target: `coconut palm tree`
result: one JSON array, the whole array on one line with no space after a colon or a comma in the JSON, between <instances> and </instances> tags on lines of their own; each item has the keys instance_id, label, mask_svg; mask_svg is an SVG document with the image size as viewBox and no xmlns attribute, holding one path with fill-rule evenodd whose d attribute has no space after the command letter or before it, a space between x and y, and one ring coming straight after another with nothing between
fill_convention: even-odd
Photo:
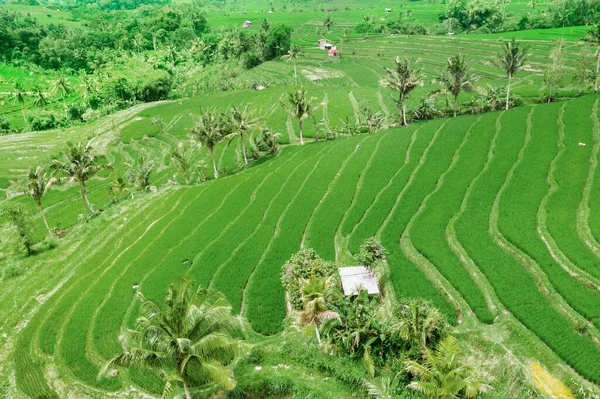
<instances>
[{"instance_id":1,"label":"coconut palm tree","mask_svg":"<svg viewBox=\"0 0 600 399\"><path fill-rule=\"evenodd\" d=\"M69 142L65 153L66 161L61 161L57 159L53 160L50 167L58 173L64 175L69 181L79 183L81 188L81 193L84 204L84 212L86 205L91 213L96 213L88 197L87 192L86 182L102 170L111 168L111 164L99 164L95 156L91 152L91 141L86 144L81 143L73 144ZM59 179L61 182L63 179Z\"/></svg>"},{"instance_id":2,"label":"coconut palm tree","mask_svg":"<svg viewBox=\"0 0 600 399\"><path fill-rule=\"evenodd\" d=\"M371 15L365 15L362 17L364 24L365 22L366 36L367 38L369 35L370 26L374 23L374 17Z\"/></svg>"},{"instance_id":3,"label":"coconut palm tree","mask_svg":"<svg viewBox=\"0 0 600 399\"><path fill-rule=\"evenodd\" d=\"M176 383L182 383L187 399L191 399L190 383L215 383L225 390L234 389L236 382L233 371L228 365L234 359L246 351L248 347L242 340L245 336L245 323L241 317L233 315L231 306L220 292L200 287L195 291L190 280L181 280L170 285L164 306L147 299L138 291L137 296L141 303L141 315L137 318L135 328L126 333L123 340L125 349L123 353L108 361L99 374L104 376L110 367L117 366L127 367L134 366L143 366L166 371L166 379L163 395L172 391ZM196 372L193 377L189 374L192 366Z\"/></svg>"},{"instance_id":4,"label":"coconut palm tree","mask_svg":"<svg viewBox=\"0 0 600 399\"><path fill-rule=\"evenodd\" d=\"M305 88L303 87L296 92L288 93L288 102L286 105L288 113L298 121L300 136L300 142L302 146L304 144L303 135L303 122L312 114L315 109L314 103L316 99L313 97L307 98L307 94Z\"/></svg>"},{"instance_id":5,"label":"coconut palm tree","mask_svg":"<svg viewBox=\"0 0 600 399\"><path fill-rule=\"evenodd\" d=\"M321 341L318 324L324 320L339 317L339 315L328 308L327 303L340 298L339 290L335 283L332 276L328 277L313 277L309 279L301 279L302 299L304 309L302 315L303 322L314 325L318 343L321 344Z\"/></svg>"},{"instance_id":6,"label":"coconut palm tree","mask_svg":"<svg viewBox=\"0 0 600 399\"><path fill-rule=\"evenodd\" d=\"M128 163L124 163L129 169L127 173L127 177L130 183L134 184L138 188L143 191L147 191L150 187L150 177L153 171L154 166L154 162L152 160L148 160L144 155L140 155L136 163L132 164Z\"/></svg>"},{"instance_id":7,"label":"coconut palm tree","mask_svg":"<svg viewBox=\"0 0 600 399\"><path fill-rule=\"evenodd\" d=\"M53 94L60 93L64 105L65 117L69 118L68 117L66 102L66 96L73 92L72 86L64 74L59 74L56 79L52 83L52 88L51 93Z\"/></svg>"},{"instance_id":8,"label":"coconut palm tree","mask_svg":"<svg viewBox=\"0 0 600 399\"><path fill-rule=\"evenodd\" d=\"M218 177L218 172L214 154L214 147L223 140L228 133L228 128L223 115L217 115L215 111L208 110L204 111L201 111L194 126L189 133L189 137L207 147L210 153L213 166L215 180Z\"/></svg>"},{"instance_id":9,"label":"coconut palm tree","mask_svg":"<svg viewBox=\"0 0 600 399\"><path fill-rule=\"evenodd\" d=\"M392 99L396 102L402 125L407 126L408 124L406 116L406 101L412 91L417 87L423 85L423 72L422 68L419 64L420 60L418 59L412 62L407 58L395 57L395 69L384 68L388 76L381 81L382 86L398 92L398 99Z\"/></svg>"},{"instance_id":10,"label":"coconut palm tree","mask_svg":"<svg viewBox=\"0 0 600 399\"><path fill-rule=\"evenodd\" d=\"M447 58L447 63L446 68L440 70L440 76L434 81L445 86L447 91L448 92L453 95L454 99L453 109L455 118L457 116L458 100L459 94L464 91L468 92L473 90L477 78L469 67L465 56L460 54L455 55L455 56Z\"/></svg>"},{"instance_id":11,"label":"coconut palm tree","mask_svg":"<svg viewBox=\"0 0 600 399\"><path fill-rule=\"evenodd\" d=\"M597 94L599 89L600 65L600 23L595 24L587 30L586 35L583 40L591 46L595 48L596 64L596 68L594 86L594 93Z\"/></svg>"},{"instance_id":12,"label":"coconut palm tree","mask_svg":"<svg viewBox=\"0 0 600 399\"><path fill-rule=\"evenodd\" d=\"M193 162L194 154L193 147L187 147L182 144L180 144L172 151L169 154L172 164L175 170L174 177L175 179L179 176L183 177L186 185L190 184L190 180L192 176L193 172Z\"/></svg>"},{"instance_id":13,"label":"coconut palm tree","mask_svg":"<svg viewBox=\"0 0 600 399\"><path fill-rule=\"evenodd\" d=\"M453 336L448 336L439 343L435 350L425 349L423 365L413 360L405 363L407 371L419 379L410 383L407 388L421 392L427 398L432 399L475 398L492 388L487 385L477 381L471 366L463 364L460 358L461 351L457 341Z\"/></svg>"},{"instance_id":14,"label":"coconut palm tree","mask_svg":"<svg viewBox=\"0 0 600 399\"><path fill-rule=\"evenodd\" d=\"M24 111L24 104L28 95L28 94L21 85L20 83L16 82L15 82L13 87L12 96L13 102L16 103L20 104L22 113L23 121L24 119L25 126L27 126L27 122Z\"/></svg>"},{"instance_id":15,"label":"coconut palm tree","mask_svg":"<svg viewBox=\"0 0 600 399\"><path fill-rule=\"evenodd\" d=\"M302 49L299 45L292 44L287 54L281 57L282 59L286 59L288 61L292 61L294 66L294 81L296 85L297 83L297 58L303 55Z\"/></svg>"},{"instance_id":16,"label":"coconut palm tree","mask_svg":"<svg viewBox=\"0 0 600 399\"><path fill-rule=\"evenodd\" d=\"M327 29L328 33L331 33L332 27L334 26L334 22L332 18L328 15L324 21L323 23L323 27L324 27Z\"/></svg>"},{"instance_id":17,"label":"coconut palm tree","mask_svg":"<svg viewBox=\"0 0 600 399\"><path fill-rule=\"evenodd\" d=\"M508 110L510 101L510 92L512 79L516 73L522 70L529 54L530 46L526 45L520 45L513 36L512 41L503 42L502 53L498 53L496 59L491 62L505 72L507 76L508 80L506 92L506 96L505 109Z\"/></svg>"},{"instance_id":18,"label":"coconut palm tree","mask_svg":"<svg viewBox=\"0 0 600 399\"><path fill-rule=\"evenodd\" d=\"M248 162L246 150L246 137L253 129L257 128L260 122L260 118L253 117L252 113L249 109L249 104L247 104L242 111L235 107L231 108L231 114L228 121L229 129L230 133L226 136L229 140L228 145L237 137L240 138L243 156L245 165L248 165Z\"/></svg>"},{"instance_id":19,"label":"coconut palm tree","mask_svg":"<svg viewBox=\"0 0 600 399\"><path fill-rule=\"evenodd\" d=\"M28 173L27 178L22 182L13 182L18 188L20 190L32 198L37 205L47 230L50 236L54 236L47 220L42 203L42 199L53 185L57 183L57 179L53 177L49 177L45 168L41 166L34 167L36 168L30 167Z\"/></svg>"},{"instance_id":20,"label":"coconut palm tree","mask_svg":"<svg viewBox=\"0 0 600 399\"><path fill-rule=\"evenodd\" d=\"M405 340L410 342L414 345L422 347L427 347L429 339L441 336L446 323L445 319L442 313L428 302L420 299L410 299L396 306L393 311L394 319L390 325L390 329L401 336Z\"/></svg>"},{"instance_id":21,"label":"coconut palm tree","mask_svg":"<svg viewBox=\"0 0 600 399\"><path fill-rule=\"evenodd\" d=\"M40 87L36 87L33 91L33 104L41 108L44 108L49 103L48 98L48 94L41 89Z\"/></svg>"},{"instance_id":22,"label":"coconut palm tree","mask_svg":"<svg viewBox=\"0 0 600 399\"><path fill-rule=\"evenodd\" d=\"M96 78L95 77L91 77L87 75L83 75L82 83L79 85L82 89L81 94L84 99L88 99L96 93L98 89L97 88L98 82Z\"/></svg>"}]
</instances>

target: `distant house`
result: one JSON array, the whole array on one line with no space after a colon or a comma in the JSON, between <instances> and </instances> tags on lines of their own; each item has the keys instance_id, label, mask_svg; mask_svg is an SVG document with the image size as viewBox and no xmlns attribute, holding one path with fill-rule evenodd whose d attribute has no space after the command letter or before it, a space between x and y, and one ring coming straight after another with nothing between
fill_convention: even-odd
<instances>
[{"instance_id":1,"label":"distant house","mask_svg":"<svg viewBox=\"0 0 600 399\"><path fill-rule=\"evenodd\" d=\"M387 13L392 13L392 9L390 8L386 8L385 11Z\"/></svg>"},{"instance_id":2,"label":"distant house","mask_svg":"<svg viewBox=\"0 0 600 399\"><path fill-rule=\"evenodd\" d=\"M380 293L377 282L377 278L373 273L363 266L354 266L352 267L343 267L339 269L339 273L341 279L344 296L354 296L361 290L365 290L371 295Z\"/></svg>"},{"instance_id":3,"label":"distant house","mask_svg":"<svg viewBox=\"0 0 600 399\"><path fill-rule=\"evenodd\" d=\"M332 9L328 9L327 8L326 13L332 13L335 11Z\"/></svg>"},{"instance_id":4,"label":"distant house","mask_svg":"<svg viewBox=\"0 0 600 399\"><path fill-rule=\"evenodd\" d=\"M244 22L242 27L244 28L248 28L252 26L252 22L247 20Z\"/></svg>"},{"instance_id":5,"label":"distant house","mask_svg":"<svg viewBox=\"0 0 600 399\"><path fill-rule=\"evenodd\" d=\"M273 14L274 12L274 10L270 9L268 12L268 14Z\"/></svg>"},{"instance_id":6,"label":"distant house","mask_svg":"<svg viewBox=\"0 0 600 399\"><path fill-rule=\"evenodd\" d=\"M331 48L333 49L328 50L328 55L331 57L336 57L340 55L340 51L335 48Z\"/></svg>"}]
</instances>

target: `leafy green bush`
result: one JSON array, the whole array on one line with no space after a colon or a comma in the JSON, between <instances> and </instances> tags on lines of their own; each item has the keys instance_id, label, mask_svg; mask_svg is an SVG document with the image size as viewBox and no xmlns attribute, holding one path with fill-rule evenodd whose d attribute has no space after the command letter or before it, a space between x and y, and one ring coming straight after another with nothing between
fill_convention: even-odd
<instances>
[{"instance_id":1,"label":"leafy green bush","mask_svg":"<svg viewBox=\"0 0 600 399\"><path fill-rule=\"evenodd\" d=\"M292 306L297 310L301 310L303 305L301 297L302 293L300 279L308 279L312 277L327 277L332 276L339 282L338 267L332 262L328 262L319 257L313 249L306 249L300 251L292 256L284 265L282 269L282 274L281 281L284 288L289 295Z\"/></svg>"},{"instance_id":2,"label":"leafy green bush","mask_svg":"<svg viewBox=\"0 0 600 399\"><path fill-rule=\"evenodd\" d=\"M23 274L24 270L21 266L14 264L9 264L2 269L2 280L6 280L12 278L17 277Z\"/></svg>"},{"instance_id":3,"label":"leafy green bush","mask_svg":"<svg viewBox=\"0 0 600 399\"><path fill-rule=\"evenodd\" d=\"M358 262L366 267L370 269L375 262L385 259L386 251L382 244L375 237L371 237L366 240L360 247L360 251L355 257Z\"/></svg>"},{"instance_id":4,"label":"leafy green bush","mask_svg":"<svg viewBox=\"0 0 600 399\"><path fill-rule=\"evenodd\" d=\"M53 129L58 127L62 125L64 117L60 114L56 112L47 110L40 110L33 113L28 114L26 117L27 122L32 131L39 131Z\"/></svg>"}]
</instances>

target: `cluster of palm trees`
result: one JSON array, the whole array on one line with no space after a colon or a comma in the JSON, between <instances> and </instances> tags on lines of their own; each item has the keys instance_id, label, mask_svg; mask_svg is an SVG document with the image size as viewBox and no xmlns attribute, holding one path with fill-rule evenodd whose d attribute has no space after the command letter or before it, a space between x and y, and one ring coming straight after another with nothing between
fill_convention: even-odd
<instances>
[{"instance_id":1,"label":"cluster of palm trees","mask_svg":"<svg viewBox=\"0 0 600 399\"><path fill-rule=\"evenodd\" d=\"M396 57L394 68L385 68L387 75L381 82L382 86L397 92L398 98L392 97L397 106L401 125L408 126L406 102L413 90L424 84L425 76L419 59L413 60L405 58ZM432 94L450 94L453 98L453 115L456 116L458 112L458 98L461 93L474 90L478 78L468 65L468 61L464 55L458 54L448 58L445 67L439 70L439 75L433 82L445 86L445 89L436 91ZM515 38L503 43L502 50L490 63L496 66L506 74L507 78L505 109L508 110L510 105L510 92L512 80L517 73L522 70L529 55L529 46L520 44Z\"/></svg>"},{"instance_id":2,"label":"cluster of palm trees","mask_svg":"<svg viewBox=\"0 0 600 399\"><path fill-rule=\"evenodd\" d=\"M49 191L51 187L66 182L72 182L80 185L81 196L83 201L84 213L89 210L93 214L97 213L89 199L87 189L87 182L102 170L111 168L111 164L105 164L99 163L97 158L91 153L91 141L86 144L82 143L73 144L69 143L64 154L64 160L55 159L50 163L49 168L42 166L33 167L29 169L27 177L24 181L17 181L13 182L19 190L31 197L37 205L43 220L50 236L54 235L47 221L42 203L43 198ZM52 170L49 174L48 169Z\"/></svg>"}]
</instances>

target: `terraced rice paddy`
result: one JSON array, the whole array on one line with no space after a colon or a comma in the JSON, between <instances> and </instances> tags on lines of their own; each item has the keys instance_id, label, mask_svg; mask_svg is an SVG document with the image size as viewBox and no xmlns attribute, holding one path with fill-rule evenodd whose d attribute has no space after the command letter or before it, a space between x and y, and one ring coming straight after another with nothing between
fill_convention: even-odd
<instances>
[{"instance_id":1,"label":"terraced rice paddy","mask_svg":"<svg viewBox=\"0 0 600 399\"><path fill-rule=\"evenodd\" d=\"M14 296L16 309L28 317L14 340L17 388L30 397L62 396L71 383L82 393L114 393L133 388L157 394L163 388L157 375L134 369L116 378L96 378L102 364L120 351L119 333L133 324L139 305L133 296L138 289L152 300L160 300L175 276L188 275L200 283L222 290L238 312L246 316L257 334L274 334L280 332L285 314L284 292L279 282L281 265L300 247L314 247L323 258L346 264L363 240L376 234L389 252L388 260L395 292L401 296L423 296L433 301L453 324L476 321L491 324L503 313L511 314L578 373L596 383L600 382L600 275L598 267L600 218L598 159L600 148L599 100L592 96L566 102L431 122L328 142L285 147L277 157L240 173L190 187L171 187L134 204L133 200L103 217L102 229L84 241L69 237L71 248L58 259L48 254L47 267L34 276L30 286L13 285L0 293L0 304ZM7 324L12 321L5 306L1 307Z\"/></svg>"}]
</instances>

